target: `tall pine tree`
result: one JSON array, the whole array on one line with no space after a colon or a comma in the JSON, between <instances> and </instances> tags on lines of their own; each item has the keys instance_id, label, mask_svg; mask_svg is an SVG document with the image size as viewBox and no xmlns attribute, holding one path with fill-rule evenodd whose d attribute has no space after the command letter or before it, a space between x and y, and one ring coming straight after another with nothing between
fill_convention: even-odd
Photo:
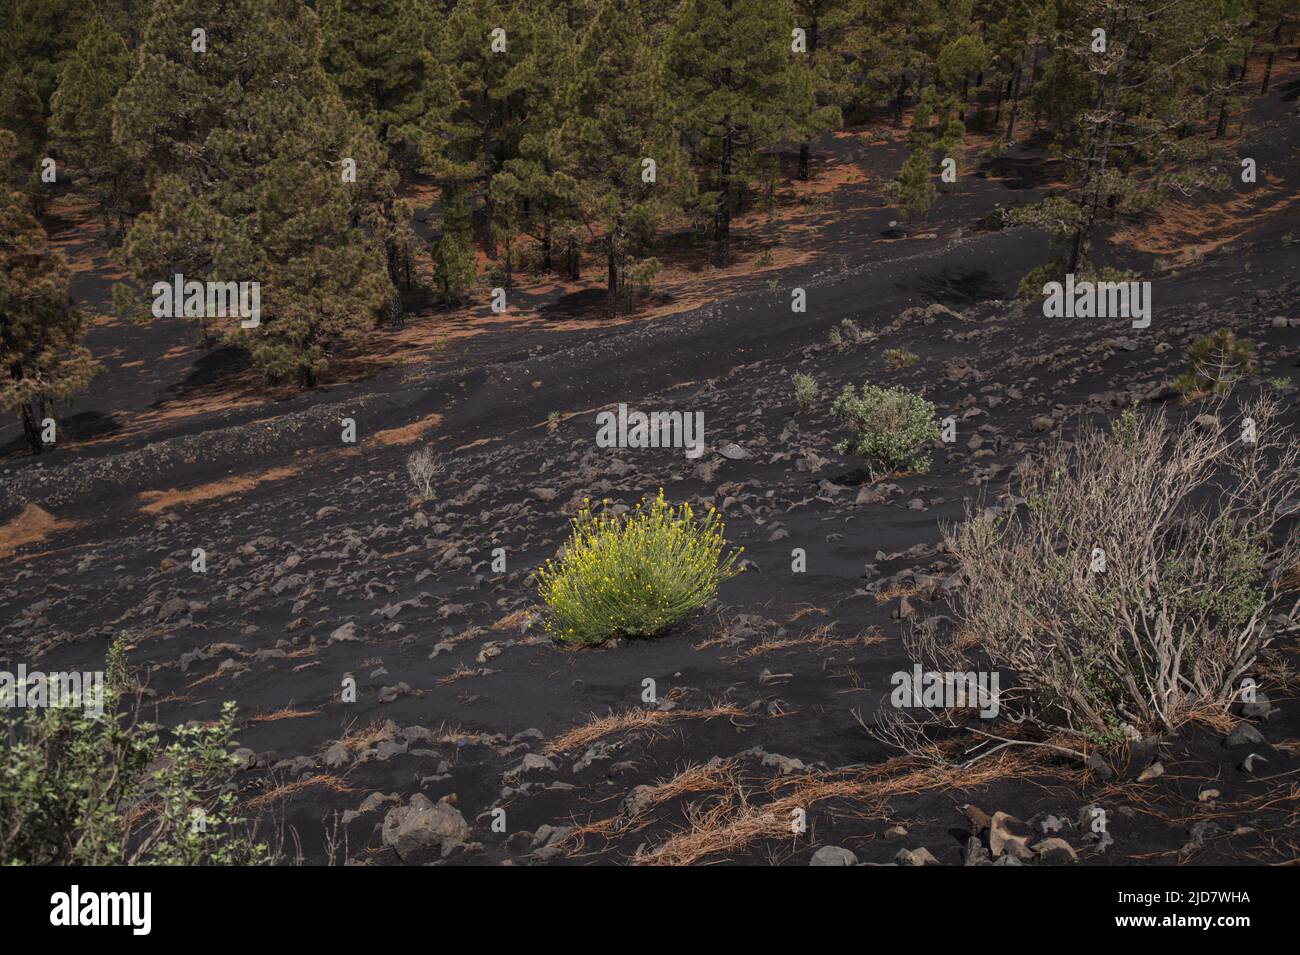
<instances>
[{"instance_id":1,"label":"tall pine tree","mask_svg":"<svg viewBox=\"0 0 1300 955\"><path fill-rule=\"evenodd\" d=\"M1014 219L1045 228L1065 244L1065 255L1047 269L1054 273L1077 273L1090 268L1093 239L1100 224L1111 217L1149 212L1171 194L1190 195L1203 189L1226 185L1222 155L1195 126L1205 118L1207 91L1203 85L1206 64L1213 62L1216 52L1232 45L1238 28L1226 14L1231 0L1080 0L1058 19L1053 59L1035 93L1046 107L1052 124L1055 146L1073 167L1070 190L1017 212Z\"/></svg>"},{"instance_id":2,"label":"tall pine tree","mask_svg":"<svg viewBox=\"0 0 1300 955\"><path fill-rule=\"evenodd\" d=\"M651 235L686 195L688 168L671 126L672 112L655 67L655 53L647 42L645 23L638 0L608 0L584 35L579 52L580 69L566 138L576 159L576 201L583 219L604 248L607 271L608 300L611 307L627 297L626 275L630 248L636 236Z\"/></svg>"},{"instance_id":3,"label":"tall pine tree","mask_svg":"<svg viewBox=\"0 0 1300 955\"><path fill-rule=\"evenodd\" d=\"M719 261L725 263L733 210L747 167L756 152L796 132L808 122L815 108L811 76L796 62L792 48L793 10L789 0L685 0L668 38L664 56L666 86L703 181L702 209L712 217Z\"/></svg>"},{"instance_id":4,"label":"tall pine tree","mask_svg":"<svg viewBox=\"0 0 1300 955\"><path fill-rule=\"evenodd\" d=\"M80 344L85 318L72 304L68 294L71 274L62 256L50 247L45 231L26 209L22 195L0 188L0 410L18 413L28 444L34 453L43 452L42 422L52 414L53 403L85 387L97 368L88 350ZM16 138L6 130L0 130L0 165L10 160L16 148Z\"/></svg>"},{"instance_id":5,"label":"tall pine tree","mask_svg":"<svg viewBox=\"0 0 1300 955\"><path fill-rule=\"evenodd\" d=\"M158 0L149 24L136 71L114 102L114 139L145 167L152 194L152 209L135 220L124 245L124 258L136 280L147 289L177 273L203 282L260 282L261 325L244 329L237 318L204 315L211 331L246 348L268 378L313 385L341 344L370 332L394 292L385 263L382 238L366 224L373 197L385 192L386 156L372 134L333 92L320 66L320 33L316 15L300 4L258 0L230 0L215 7L201 0ZM205 49L197 50L193 30L205 30Z\"/></svg>"},{"instance_id":6,"label":"tall pine tree","mask_svg":"<svg viewBox=\"0 0 1300 955\"><path fill-rule=\"evenodd\" d=\"M91 18L74 53L69 57L60 76L58 88L52 98L51 137L72 178L75 190L96 205L106 229L113 227L118 238L124 232L127 220L142 207L141 170L112 139L112 100L131 75L131 58L125 43L101 15Z\"/></svg>"}]
</instances>

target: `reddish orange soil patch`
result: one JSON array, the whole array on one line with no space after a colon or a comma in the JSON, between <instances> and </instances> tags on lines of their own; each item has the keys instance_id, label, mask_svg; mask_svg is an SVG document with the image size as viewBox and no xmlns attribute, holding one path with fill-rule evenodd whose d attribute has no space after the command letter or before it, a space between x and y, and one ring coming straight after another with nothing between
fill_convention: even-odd
<instances>
[{"instance_id":1,"label":"reddish orange soil patch","mask_svg":"<svg viewBox=\"0 0 1300 955\"><path fill-rule=\"evenodd\" d=\"M370 441L386 446L398 446L412 443L425 433L437 427L442 422L442 416L435 413L405 426L379 431L374 434Z\"/></svg>"},{"instance_id":2,"label":"reddish orange soil patch","mask_svg":"<svg viewBox=\"0 0 1300 955\"><path fill-rule=\"evenodd\" d=\"M164 491L142 491L138 497L141 502L141 510L145 513L157 513L179 505L199 503L244 493L262 484L285 479L299 473L299 467L279 467L254 475L239 475L223 480L200 485L186 490L172 489Z\"/></svg>"},{"instance_id":3,"label":"reddish orange soil patch","mask_svg":"<svg viewBox=\"0 0 1300 955\"><path fill-rule=\"evenodd\" d=\"M296 455L298 464L273 468L259 473L238 475L186 489L151 490L141 492L137 497L142 512L153 514L182 505L200 504L245 493L261 485L297 476L306 466L303 458L316 460L339 456L349 457L362 453L362 448L358 446L331 450L309 449ZM386 446L400 446L410 444L442 422L442 415L432 414L407 425L377 432L365 443Z\"/></svg>"},{"instance_id":4,"label":"reddish orange soil patch","mask_svg":"<svg viewBox=\"0 0 1300 955\"><path fill-rule=\"evenodd\" d=\"M52 533L76 527L78 522L59 519L35 504L28 504L18 517L0 526L0 558L6 558L12 555L18 548L42 541Z\"/></svg>"},{"instance_id":5,"label":"reddish orange soil patch","mask_svg":"<svg viewBox=\"0 0 1300 955\"><path fill-rule=\"evenodd\" d=\"M1192 257L1213 251L1236 240L1262 221L1283 214L1292 215L1300 195L1289 193L1278 180L1270 179L1249 192L1236 194L1230 199L1220 203L1185 201L1168 203L1147 222L1120 230L1113 239L1116 243L1137 251L1158 255Z\"/></svg>"}]
</instances>

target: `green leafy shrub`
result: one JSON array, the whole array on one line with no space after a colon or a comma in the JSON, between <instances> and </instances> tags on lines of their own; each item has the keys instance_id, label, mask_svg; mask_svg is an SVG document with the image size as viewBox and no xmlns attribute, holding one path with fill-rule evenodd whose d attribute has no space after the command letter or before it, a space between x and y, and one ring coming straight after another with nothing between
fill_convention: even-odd
<instances>
[{"instance_id":1,"label":"green leafy shrub","mask_svg":"<svg viewBox=\"0 0 1300 955\"><path fill-rule=\"evenodd\" d=\"M625 282L622 290L629 305L651 294L654 284L662 268L660 261L652 256L637 261L629 266L625 273Z\"/></svg>"},{"instance_id":2,"label":"green leafy shrub","mask_svg":"<svg viewBox=\"0 0 1300 955\"><path fill-rule=\"evenodd\" d=\"M1175 379L1175 387L1187 397L1194 397L1206 394L1226 394L1240 378L1253 374L1257 367L1254 345L1249 341L1238 339L1231 329L1224 327L1211 335L1199 339L1187 350L1188 370Z\"/></svg>"},{"instance_id":3,"label":"green leafy shrub","mask_svg":"<svg viewBox=\"0 0 1300 955\"><path fill-rule=\"evenodd\" d=\"M1022 300L1031 302L1042 299L1044 286L1051 282L1064 282L1068 263L1062 258L1055 258L1049 262L1031 269L1021 280L1017 288L1017 297Z\"/></svg>"},{"instance_id":4,"label":"green leafy shrub","mask_svg":"<svg viewBox=\"0 0 1300 955\"><path fill-rule=\"evenodd\" d=\"M792 380L795 402L801 412L808 413L814 408L818 393L818 388L814 379L809 375L797 372L793 375Z\"/></svg>"},{"instance_id":5,"label":"green leafy shrub","mask_svg":"<svg viewBox=\"0 0 1300 955\"><path fill-rule=\"evenodd\" d=\"M720 583L736 575L739 549L726 554L725 530L715 509L698 522L689 503L669 505L660 491L656 498L638 504L629 514L596 516L585 506L575 519L570 537L557 560L548 560L539 573L541 597L549 609L545 624L548 632L560 643L595 645L615 636L654 636L715 598Z\"/></svg>"},{"instance_id":6,"label":"green leafy shrub","mask_svg":"<svg viewBox=\"0 0 1300 955\"><path fill-rule=\"evenodd\" d=\"M873 479L897 470L921 472L927 471L931 460L925 446L940 436L933 403L902 388L884 388L864 383L859 397L851 385L846 387L831 405L831 415L851 429L851 435L836 446L839 452L861 457Z\"/></svg>"},{"instance_id":7,"label":"green leafy shrub","mask_svg":"<svg viewBox=\"0 0 1300 955\"><path fill-rule=\"evenodd\" d=\"M232 782L236 769L232 755L235 706L226 702L218 719L205 725L190 724L168 731L140 719L142 695L126 666L120 641L109 650L103 689L103 712L97 716L81 705L67 704L38 708L0 707L0 736L7 742L0 754L0 865L236 865L271 861L268 847L254 841L254 831L239 817Z\"/></svg>"}]
</instances>

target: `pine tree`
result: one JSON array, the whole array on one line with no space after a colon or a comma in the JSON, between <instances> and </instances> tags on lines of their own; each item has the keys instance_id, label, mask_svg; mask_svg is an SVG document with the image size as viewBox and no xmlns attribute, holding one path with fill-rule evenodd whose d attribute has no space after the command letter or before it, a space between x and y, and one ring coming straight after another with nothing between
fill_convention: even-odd
<instances>
[{"instance_id":1,"label":"pine tree","mask_svg":"<svg viewBox=\"0 0 1300 955\"><path fill-rule=\"evenodd\" d=\"M865 80L864 89L881 88L891 103L895 127L902 127L905 107L911 90L915 85L923 89L934 77L936 59L945 41L970 22L970 0L945 3L940 0L874 0L865 4L852 43L855 59Z\"/></svg>"},{"instance_id":2,"label":"pine tree","mask_svg":"<svg viewBox=\"0 0 1300 955\"><path fill-rule=\"evenodd\" d=\"M520 118L501 147L501 167L491 181L492 244L503 246L502 266L508 282L512 276L517 235L521 233L535 238L541 247L543 269L553 267L557 232L567 234L575 225L572 143L565 142L564 129L572 111L575 79L588 66L578 52L578 41L561 10L555 9L550 0L521 0L514 9L515 20L528 23L527 34L515 37L515 61L504 82L513 91L510 98L511 115Z\"/></svg>"},{"instance_id":3,"label":"pine tree","mask_svg":"<svg viewBox=\"0 0 1300 955\"><path fill-rule=\"evenodd\" d=\"M117 236L125 230L126 220L142 207L141 171L112 140L112 100L131 74L131 59L124 42L110 27L104 17L96 15L89 23L74 53L69 57L60 76L58 88L52 98L51 137L77 189L97 206L106 229L115 221Z\"/></svg>"},{"instance_id":4,"label":"pine tree","mask_svg":"<svg viewBox=\"0 0 1300 955\"><path fill-rule=\"evenodd\" d=\"M650 235L685 195L687 171L685 158L673 135L669 104L658 76L638 0L608 0L584 35L578 55L581 68L572 103L571 118L566 135L576 158L576 201L584 221L603 244L607 269L608 301L611 307L627 297L624 279L634 234Z\"/></svg>"},{"instance_id":5,"label":"pine tree","mask_svg":"<svg viewBox=\"0 0 1300 955\"><path fill-rule=\"evenodd\" d=\"M441 234L434 241L432 251L434 279L439 295L444 304L453 305L462 302L477 281L477 260L473 242L471 216L466 184L450 182L444 185L440 204L443 218Z\"/></svg>"},{"instance_id":6,"label":"pine tree","mask_svg":"<svg viewBox=\"0 0 1300 955\"><path fill-rule=\"evenodd\" d=\"M450 108L432 124L424 147L430 169L443 184L458 189L461 183L473 183L478 197L482 200L485 218L485 241L490 257L495 258L493 223L494 208L493 181L511 156L510 147L517 142L520 117L518 91L512 73L527 49L527 19L514 17L506 5L495 0L460 0L451 14L437 48L438 60L450 73L452 93Z\"/></svg>"},{"instance_id":7,"label":"pine tree","mask_svg":"<svg viewBox=\"0 0 1300 955\"><path fill-rule=\"evenodd\" d=\"M448 78L425 45L424 7L415 0L323 0L317 5L324 39L323 65L337 84L346 102L374 132L379 140L395 150L416 137L432 111L446 100Z\"/></svg>"},{"instance_id":8,"label":"pine tree","mask_svg":"<svg viewBox=\"0 0 1300 955\"><path fill-rule=\"evenodd\" d=\"M1227 0L1207 0L1221 6L1217 11L1183 0L1079 0L1067 16L1060 17L1052 62L1035 94L1048 110L1056 147L1074 167L1070 192L1017 211L1015 220L1044 227L1068 246L1060 268L1074 274L1089 267L1093 237L1103 218L1149 211L1171 193L1189 194L1226 184L1222 157L1204 136L1195 135L1195 124L1204 118L1207 90L1203 88L1204 69L1218 51L1233 44L1237 28L1225 14Z\"/></svg>"},{"instance_id":9,"label":"pine tree","mask_svg":"<svg viewBox=\"0 0 1300 955\"><path fill-rule=\"evenodd\" d=\"M969 102L972 93L970 86L972 78L981 74L991 65L992 57L980 36L973 32L961 35L946 43L939 52L936 62L937 77L940 84L948 91L955 94L960 90L958 113L959 118L964 118L964 111Z\"/></svg>"},{"instance_id":10,"label":"pine tree","mask_svg":"<svg viewBox=\"0 0 1300 955\"><path fill-rule=\"evenodd\" d=\"M66 398L85 387L97 369L88 350L80 344L85 322L81 313L72 306L68 293L71 274L62 256L50 248L46 233L24 207L23 196L8 190L0 190L0 409L19 414L26 439L34 454L43 452L42 421L51 415L53 401ZM8 162L16 149L16 136L0 129L0 162Z\"/></svg>"},{"instance_id":11,"label":"pine tree","mask_svg":"<svg viewBox=\"0 0 1300 955\"><path fill-rule=\"evenodd\" d=\"M424 23L426 12L415 0L323 0L319 5L323 43L322 63L340 89L345 101L387 148L394 164L413 165L417 144L427 126L449 106L451 76L434 58L427 44L439 35L435 26ZM373 226L384 243L385 258L393 291L385 311L391 324L402 324L405 310L400 288L409 284L410 258L416 243L409 227L410 211L396 196L396 181L376 183L378 191L373 197Z\"/></svg>"},{"instance_id":12,"label":"pine tree","mask_svg":"<svg viewBox=\"0 0 1300 955\"><path fill-rule=\"evenodd\" d=\"M924 91L913 114L911 125L907 139L909 152L897 179L897 198L904 218L910 220L923 217L935 203L936 189L932 177L933 153L935 146L935 137L931 126L937 101L937 94L933 86L928 86Z\"/></svg>"},{"instance_id":13,"label":"pine tree","mask_svg":"<svg viewBox=\"0 0 1300 955\"><path fill-rule=\"evenodd\" d=\"M139 47L143 39L152 6L152 0L97 0L98 13L104 17L113 31L123 38L129 50L133 51Z\"/></svg>"},{"instance_id":14,"label":"pine tree","mask_svg":"<svg viewBox=\"0 0 1300 955\"><path fill-rule=\"evenodd\" d=\"M997 83L996 109L993 124L998 127L1008 98L1010 102L1004 141L1013 142L1023 92L1026 88L1025 67L1027 62L1032 65L1037 56L1037 45L1040 40L1041 22L1048 4L1040 0L1028 4L1020 0L978 0L974 14L976 21L988 25L986 38Z\"/></svg>"},{"instance_id":15,"label":"pine tree","mask_svg":"<svg viewBox=\"0 0 1300 955\"><path fill-rule=\"evenodd\" d=\"M931 154L934 162L941 164L948 160L952 161L954 174L961 169L964 157L966 126L962 118L961 102L954 93L940 94L932 87L927 90L927 94L931 96L938 119L933 131L933 141L931 145ZM939 186L946 191L951 191L943 186Z\"/></svg>"},{"instance_id":16,"label":"pine tree","mask_svg":"<svg viewBox=\"0 0 1300 955\"><path fill-rule=\"evenodd\" d=\"M0 76L0 127L7 129L15 138L11 154L5 164L6 178L0 185L19 190L36 216L42 216L49 192L49 185L42 182L40 175L42 161L46 156L46 124L42 104L34 76L23 72L16 65Z\"/></svg>"},{"instance_id":17,"label":"pine tree","mask_svg":"<svg viewBox=\"0 0 1300 955\"><path fill-rule=\"evenodd\" d=\"M124 244L123 257L136 281L147 288L178 273L199 281L261 283L261 323L246 330L235 318L218 319L220 337L244 346L268 378L313 386L340 345L368 333L395 293L385 265L382 237L372 224L375 197L392 193L384 150L332 90L319 64L320 38L317 17L304 6L263 0L233 0L214 9L202 0L158 0L137 61L139 67L114 102L114 139L145 167L153 207L135 221ZM190 31L205 23L207 52L193 51ZM350 164L355 164L356 182L346 181Z\"/></svg>"},{"instance_id":18,"label":"pine tree","mask_svg":"<svg viewBox=\"0 0 1300 955\"><path fill-rule=\"evenodd\" d=\"M807 139L824 130L836 127L842 122L842 105L848 98L852 82L846 52L853 5L847 0L795 0L796 26L806 32L806 55L795 63L809 71L816 109L809 119L800 147L798 177L808 181L810 174L811 146Z\"/></svg>"},{"instance_id":19,"label":"pine tree","mask_svg":"<svg viewBox=\"0 0 1300 955\"><path fill-rule=\"evenodd\" d=\"M686 0L668 37L664 58L667 90L680 115L682 128L704 180L701 209L712 217L719 261L726 262L732 212L745 169L758 150L772 145L807 122L814 110L813 91L809 74L796 63L791 48L794 13L788 0Z\"/></svg>"},{"instance_id":20,"label":"pine tree","mask_svg":"<svg viewBox=\"0 0 1300 955\"><path fill-rule=\"evenodd\" d=\"M0 72L16 69L23 75L31 78L43 110L47 107L65 59L75 47L84 25L93 11L93 5L82 0L6 0L7 12L3 29L0 33ZM0 114L0 123L7 118Z\"/></svg>"}]
</instances>

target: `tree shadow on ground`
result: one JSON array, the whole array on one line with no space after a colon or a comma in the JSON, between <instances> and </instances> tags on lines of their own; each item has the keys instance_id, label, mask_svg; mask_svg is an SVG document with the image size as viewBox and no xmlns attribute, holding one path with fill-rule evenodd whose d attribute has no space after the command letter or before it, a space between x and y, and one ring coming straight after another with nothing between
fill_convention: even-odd
<instances>
[{"instance_id":1,"label":"tree shadow on ground","mask_svg":"<svg viewBox=\"0 0 1300 955\"><path fill-rule=\"evenodd\" d=\"M965 306L1001 297L1001 287L987 270L943 267L937 274L919 277L911 282L898 284L900 289L925 295L930 301L954 307Z\"/></svg>"}]
</instances>

